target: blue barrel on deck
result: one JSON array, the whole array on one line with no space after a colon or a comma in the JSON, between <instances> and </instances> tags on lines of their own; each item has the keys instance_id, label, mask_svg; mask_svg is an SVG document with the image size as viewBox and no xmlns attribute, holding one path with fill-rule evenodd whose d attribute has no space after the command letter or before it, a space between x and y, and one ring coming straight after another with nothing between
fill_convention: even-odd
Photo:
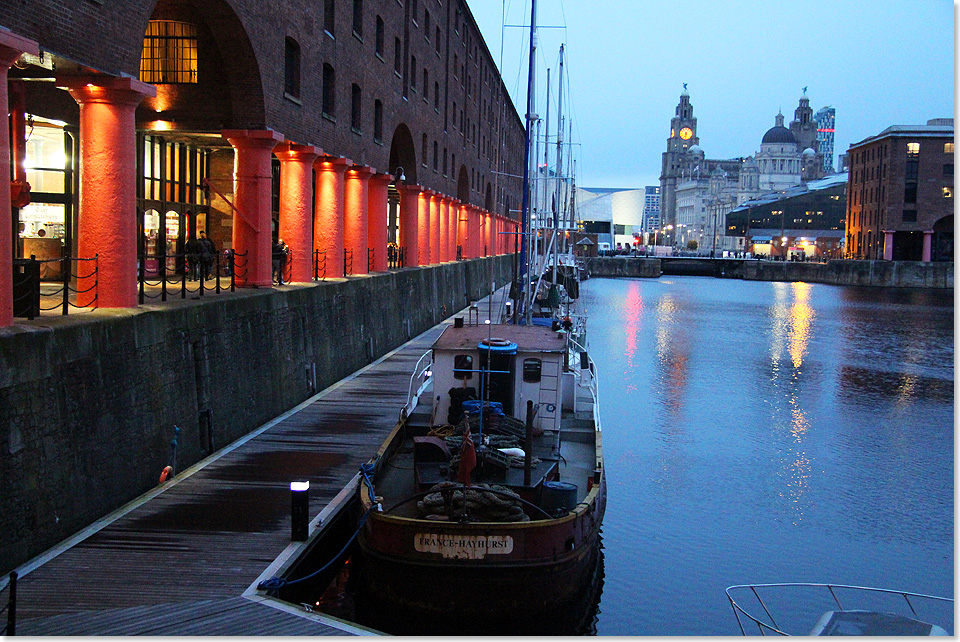
<instances>
[{"instance_id":1,"label":"blue barrel on deck","mask_svg":"<svg viewBox=\"0 0 960 642\"><path fill-rule=\"evenodd\" d=\"M567 511L573 510L577 503L577 493L578 489L577 485L569 482L557 481L550 481L543 484L540 504L542 509L546 512L552 515L558 510Z\"/></svg>"}]
</instances>

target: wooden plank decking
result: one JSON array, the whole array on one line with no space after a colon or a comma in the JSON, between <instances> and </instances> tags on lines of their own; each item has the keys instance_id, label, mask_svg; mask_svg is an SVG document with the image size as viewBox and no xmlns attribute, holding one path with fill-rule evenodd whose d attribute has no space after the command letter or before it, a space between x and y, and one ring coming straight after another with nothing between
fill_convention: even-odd
<instances>
[{"instance_id":1,"label":"wooden plank decking","mask_svg":"<svg viewBox=\"0 0 960 642\"><path fill-rule=\"evenodd\" d=\"M234 635L346 634L359 632L318 615L270 607L271 601L258 602L242 596L290 544L290 481L310 480L310 518L315 517L346 486L394 426L406 397L410 374L416 362L446 326L445 321L352 376L322 392L158 488L19 569L17 635L229 634Z\"/></svg>"}]
</instances>

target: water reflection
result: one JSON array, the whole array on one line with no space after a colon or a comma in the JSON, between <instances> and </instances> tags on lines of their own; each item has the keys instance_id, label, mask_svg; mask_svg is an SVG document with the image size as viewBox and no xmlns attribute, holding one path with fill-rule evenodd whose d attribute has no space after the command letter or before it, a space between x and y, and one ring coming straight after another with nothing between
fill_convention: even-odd
<instances>
[{"instance_id":1,"label":"water reflection","mask_svg":"<svg viewBox=\"0 0 960 642\"><path fill-rule=\"evenodd\" d=\"M687 379L687 365L689 358L688 352L690 345L686 335L685 326L680 324L681 318L681 309L676 299L668 293L663 295L657 300L655 317L656 321L656 350L659 375L658 392L668 413L667 419L675 419L680 416L683 409ZM675 427L679 424L670 421L667 425Z\"/></svg>"}]
</instances>

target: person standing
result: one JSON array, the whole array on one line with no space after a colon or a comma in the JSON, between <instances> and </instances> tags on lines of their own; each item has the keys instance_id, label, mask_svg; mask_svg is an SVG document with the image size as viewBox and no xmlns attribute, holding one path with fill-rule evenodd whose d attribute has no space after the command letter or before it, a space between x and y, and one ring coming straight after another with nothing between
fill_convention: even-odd
<instances>
[{"instance_id":1,"label":"person standing","mask_svg":"<svg viewBox=\"0 0 960 642\"><path fill-rule=\"evenodd\" d=\"M288 246L284 243L283 239L278 239L274 245L272 254L274 278L275 282L279 285L284 285L283 279L287 254L288 254Z\"/></svg>"},{"instance_id":2,"label":"person standing","mask_svg":"<svg viewBox=\"0 0 960 642\"><path fill-rule=\"evenodd\" d=\"M205 231L201 231L199 240L201 259L201 263L204 280L210 279L214 261L216 258L217 252L215 244L206 235Z\"/></svg>"},{"instance_id":3,"label":"person standing","mask_svg":"<svg viewBox=\"0 0 960 642\"><path fill-rule=\"evenodd\" d=\"M200 272L200 255L201 249L199 241L195 237L191 237L186 243L184 248L186 253L187 265L189 272L189 280L194 281L198 280Z\"/></svg>"}]
</instances>

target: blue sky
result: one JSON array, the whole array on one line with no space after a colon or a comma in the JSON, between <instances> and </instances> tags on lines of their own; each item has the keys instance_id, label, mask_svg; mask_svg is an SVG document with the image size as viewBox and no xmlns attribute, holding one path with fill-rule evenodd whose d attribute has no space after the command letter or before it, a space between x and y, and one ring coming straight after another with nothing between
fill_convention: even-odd
<instances>
[{"instance_id":1,"label":"blue sky","mask_svg":"<svg viewBox=\"0 0 960 642\"><path fill-rule=\"evenodd\" d=\"M729 158L757 153L760 140L781 108L789 124L805 85L814 111L829 104L837 110L835 154L891 125L924 124L930 118L953 117L955 100L954 4L948 0L801 0L797 2L660 0L537 0L540 26L538 112L544 112L546 67L552 68L551 129L556 125L557 60L560 43L566 43L565 101L572 103L578 184L584 187L637 187L658 184L661 158L683 83L687 82L702 147L708 158ZM502 76L521 116L526 105L526 29L500 26L529 24L530 0L467 0L495 61L500 61L503 36Z\"/></svg>"}]
</instances>

